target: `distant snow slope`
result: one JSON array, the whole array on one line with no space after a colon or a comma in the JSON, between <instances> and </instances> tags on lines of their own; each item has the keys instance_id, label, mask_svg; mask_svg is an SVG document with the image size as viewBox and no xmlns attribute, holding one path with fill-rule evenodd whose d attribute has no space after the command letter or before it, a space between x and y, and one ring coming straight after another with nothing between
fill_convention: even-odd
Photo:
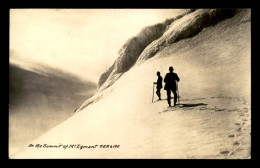
<instances>
[{"instance_id":1,"label":"distant snow slope","mask_svg":"<svg viewBox=\"0 0 260 168\"><path fill-rule=\"evenodd\" d=\"M69 119L31 143L32 145L41 144L56 145L56 147L25 147L11 158L183 158L204 158L208 159L231 158L250 158L251 106L250 94L251 76L250 68L251 48L251 13L250 9L236 10L197 10L189 12L171 23L163 35L150 42L137 58L138 64L133 64L128 70L115 72L119 63L116 61L108 77L94 96L82 104L77 113ZM162 89L162 101L152 103L152 96L153 82L157 79L156 72L160 71L163 77L168 71L168 66L173 66L180 78L179 89L182 104L206 104L192 107L174 108L167 108L166 93ZM76 144L87 146L83 149L71 147L64 149L65 145ZM120 148L100 148L100 145L120 145ZM91 145L96 148L86 148Z\"/></svg>"},{"instance_id":2,"label":"distant snow slope","mask_svg":"<svg viewBox=\"0 0 260 168\"><path fill-rule=\"evenodd\" d=\"M96 89L96 84L89 81L83 81L74 76L53 68L49 67L30 65L23 65L10 63L9 68L9 142L11 154L16 149L26 144L65 120L71 116L76 108L80 106L82 102L93 95Z\"/></svg>"}]
</instances>

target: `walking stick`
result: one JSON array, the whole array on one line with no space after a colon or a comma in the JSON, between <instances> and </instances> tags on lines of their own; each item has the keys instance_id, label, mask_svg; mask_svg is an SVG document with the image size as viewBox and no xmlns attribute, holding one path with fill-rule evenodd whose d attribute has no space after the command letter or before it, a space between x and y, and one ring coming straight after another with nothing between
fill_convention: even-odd
<instances>
[{"instance_id":1,"label":"walking stick","mask_svg":"<svg viewBox=\"0 0 260 168\"><path fill-rule=\"evenodd\" d=\"M154 88L155 84L153 82L153 90L152 101L153 103L154 95Z\"/></svg>"},{"instance_id":2,"label":"walking stick","mask_svg":"<svg viewBox=\"0 0 260 168\"><path fill-rule=\"evenodd\" d=\"M179 95L178 82L176 80L176 85L177 97L178 104L180 104L179 98L180 96Z\"/></svg>"}]
</instances>

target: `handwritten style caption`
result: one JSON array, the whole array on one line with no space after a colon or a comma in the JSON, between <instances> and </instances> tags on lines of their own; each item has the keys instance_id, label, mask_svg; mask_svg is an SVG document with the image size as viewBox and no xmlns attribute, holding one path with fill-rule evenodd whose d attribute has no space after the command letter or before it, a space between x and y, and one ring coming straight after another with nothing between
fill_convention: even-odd
<instances>
[{"instance_id":1,"label":"handwritten style caption","mask_svg":"<svg viewBox=\"0 0 260 168\"><path fill-rule=\"evenodd\" d=\"M56 149L63 148L64 150L69 149L78 149L80 150L85 149L89 149L106 148L120 148L120 145L89 145L85 146L87 145L75 144L65 144L67 145L61 144L57 145L41 144L29 144L28 147L33 148L58 148Z\"/></svg>"}]
</instances>

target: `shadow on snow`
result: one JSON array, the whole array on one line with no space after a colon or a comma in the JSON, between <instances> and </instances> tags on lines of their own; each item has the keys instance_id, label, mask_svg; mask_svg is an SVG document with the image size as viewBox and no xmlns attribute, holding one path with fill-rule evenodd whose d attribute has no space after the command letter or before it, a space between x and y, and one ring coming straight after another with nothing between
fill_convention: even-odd
<instances>
[{"instance_id":1,"label":"shadow on snow","mask_svg":"<svg viewBox=\"0 0 260 168\"><path fill-rule=\"evenodd\" d=\"M201 103L197 103L195 104L177 104L177 106L171 106L171 108L180 107L190 107L203 106L207 105L208 104Z\"/></svg>"}]
</instances>

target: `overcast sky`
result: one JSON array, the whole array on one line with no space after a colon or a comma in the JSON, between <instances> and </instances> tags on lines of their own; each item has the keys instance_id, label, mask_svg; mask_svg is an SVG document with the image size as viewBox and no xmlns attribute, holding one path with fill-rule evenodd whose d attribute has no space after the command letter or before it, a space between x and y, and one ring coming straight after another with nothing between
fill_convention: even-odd
<instances>
[{"instance_id":1,"label":"overcast sky","mask_svg":"<svg viewBox=\"0 0 260 168\"><path fill-rule=\"evenodd\" d=\"M184 11L180 9L10 9L10 62L23 63L39 63L67 71L75 74L90 81L97 82L101 74L109 68L118 56L118 51L123 44L130 38L140 32L143 27L164 21L166 18L170 18Z\"/></svg>"}]
</instances>

